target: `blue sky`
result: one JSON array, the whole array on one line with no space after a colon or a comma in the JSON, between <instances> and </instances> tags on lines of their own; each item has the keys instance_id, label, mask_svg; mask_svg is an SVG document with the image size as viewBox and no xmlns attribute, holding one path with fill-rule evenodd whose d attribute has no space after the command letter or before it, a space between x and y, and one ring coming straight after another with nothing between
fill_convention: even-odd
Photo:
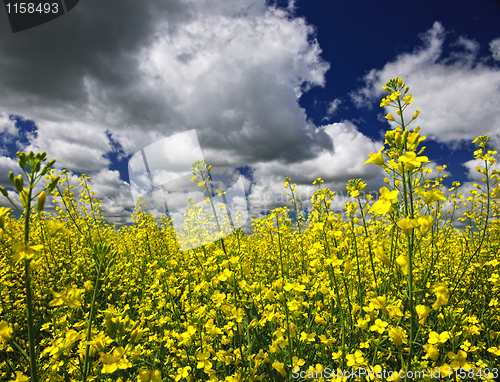
<instances>
[{"instance_id":1,"label":"blue sky","mask_svg":"<svg viewBox=\"0 0 500 382\"><path fill-rule=\"evenodd\" d=\"M404 2L363 2L301 1L297 2L297 14L306 18L317 30L317 38L323 50L322 57L332 65L325 76L328 85L322 88L317 87L302 96L300 103L307 111L308 116L318 125L324 123L325 113L330 103L326 100L337 99L342 101L336 113L330 120L356 120L359 131L376 140L380 129L387 129L387 122L380 123L372 112L378 112L377 102L372 103L374 110L361 109L354 106L348 94L362 85L362 77L372 69L379 69L403 53L409 53L423 46L421 35L432 27L436 21L440 22L445 30L444 42L441 56L437 61L444 62L463 48L455 44L461 36L477 42L477 61L488 60L487 64L498 69L498 61L492 60L489 43L500 35L500 28L498 24L500 17L500 1L458 1L453 3L440 1ZM463 182L467 180L462 163L470 159L474 148L466 138L457 146L451 147L429 140L425 143L427 156L446 165L452 174L446 183L451 184L450 178ZM338 52L349 52L343 57L339 59ZM500 104L493 112L498 115L500 108ZM422 126L424 135L429 132Z\"/></svg>"},{"instance_id":2,"label":"blue sky","mask_svg":"<svg viewBox=\"0 0 500 382\"><path fill-rule=\"evenodd\" d=\"M46 151L59 167L91 176L94 190L103 201L106 218L117 223L128 223L134 203L130 189L127 164L130 157L140 149L177 133L195 129L206 161L217 166L237 167L244 172L248 206L255 215L286 203L282 179L290 175L304 197L313 191L312 181L318 177L339 194L337 210L344 205L347 179L363 178L371 191L380 189L384 175L376 165L360 165L383 144L382 133L391 126L383 117L388 111L379 107L384 82L396 76L402 76L416 99L409 111L420 109L419 120L432 168L447 163L450 179L462 182L465 194L477 178L470 170L474 168L472 139L479 134L492 135L492 149L500 147L500 2L491 0L440 2L305 1L225 0L187 0L138 2L131 0L109 1L102 3L82 2L66 15L44 25L12 35L4 9L0 10L0 119L0 185L8 186L7 171L16 171L15 151Z\"/></svg>"}]
</instances>

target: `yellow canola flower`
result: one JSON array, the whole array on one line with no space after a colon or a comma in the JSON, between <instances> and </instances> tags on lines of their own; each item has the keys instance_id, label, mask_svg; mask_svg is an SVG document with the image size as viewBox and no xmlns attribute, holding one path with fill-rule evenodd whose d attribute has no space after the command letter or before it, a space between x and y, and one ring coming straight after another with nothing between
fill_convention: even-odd
<instances>
[{"instance_id":1,"label":"yellow canola flower","mask_svg":"<svg viewBox=\"0 0 500 382\"><path fill-rule=\"evenodd\" d=\"M293 356L292 359L292 360L294 367L298 367L299 368L304 365L305 365L305 360L301 358L300 360L297 356Z\"/></svg>"},{"instance_id":2,"label":"yellow canola flower","mask_svg":"<svg viewBox=\"0 0 500 382\"><path fill-rule=\"evenodd\" d=\"M84 286L87 291L92 291L93 289L93 285L91 281L89 280L88 280L84 282Z\"/></svg>"},{"instance_id":3,"label":"yellow canola flower","mask_svg":"<svg viewBox=\"0 0 500 382\"><path fill-rule=\"evenodd\" d=\"M52 346L45 349L44 352L49 354L51 356L56 356L61 354L65 351L70 350L76 342L84 337L84 333L79 333L74 330L70 330L65 333L65 338L60 338L54 342Z\"/></svg>"},{"instance_id":4,"label":"yellow canola flower","mask_svg":"<svg viewBox=\"0 0 500 382\"><path fill-rule=\"evenodd\" d=\"M196 330L193 326L189 325L186 332L182 333L181 336L185 339L190 339L195 336L196 332Z\"/></svg>"},{"instance_id":5,"label":"yellow canola flower","mask_svg":"<svg viewBox=\"0 0 500 382\"><path fill-rule=\"evenodd\" d=\"M106 354L102 355L102 359L103 367L101 371L103 373L114 373L116 370L121 369L123 370L132 367L132 364L126 359L125 355L125 351L123 347L117 347L113 352L113 354Z\"/></svg>"},{"instance_id":6,"label":"yellow canola flower","mask_svg":"<svg viewBox=\"0 0 500 382\"><path fill-rule=\"evenodd\" d=\"M409 94L402 98L402 99L405 103L407 105L411 104L415 99L416 98L413 98L411 94Z\"/></svg>"},{"instance_id":7,"label":"yellow canola flower","mask_svg":"<svg viewBox=\"0 0 500 382\"><path fill-rule=\"evenodd\" d=\"M426 236L425 235L429 230L432 226L433 221L433 217L429 215L430 216L423 216L417 219L417 221L420 227L420 231L422 236Z\"/></svg>"},{"instance_id":8,"label":"yellow canola flower","mask_svg":"<svg viewBox=\"0 0 500 382\"><path fill-rule=\"evenodd\" d=\"M406 337L405 331L400 327L394 327L396 328L391 328L388 333L390 338L396 346L399 346L407 342Z\"/></svg>"},{"instance_id":9,"label":"yellow canola flower","mask_svg":"<svg viewBox=\"0 0 500 382\"><path fill-rule=\"evenodd\" d=\"M424 305L417 305L415 309L419 317L419 322L422 326L424 324L430 310L430 308Z\"/></svg>"},{"instance_id":10,"label":"yellow canola flower","mask_svg":"<svg viewBox=\"0 0 500 382\"><path fill-rule=\"evenodd\" d=\"M0 207L0 228L3 228L4 224L4 216L6 216L10 210L10 208L2 207Z\"/></svg>"},{"instance_id":11,"label":"yellow canola flower","mask_svg":"<svg viewBox=\"0 0 500 382\"><path fill-rule=\"evenodd\" d=\"M208 352L201 353L201 352L196 355L196 359L198 360L197 366L197 369L204 369L208 370L212 368L212 364L210 361L210 352L206 351Z\"/></svg>"},{"instance_id":12,"label":"yellow canola flower","mask_svg":"<svg viewBox=\"0 0 500 382\"><path fill-rule=\"evenodd\" d=\"M396 200L398 196L399 192L398 190L389 191L388 187L382 187L380 190L381 195L378 201L374 203L371 209L374 212L378 214L383 215L393 211L392 205Z\"/></svg>"},{"instance_id":13,"label":"yellow canola flower","mask_svg":"<svg viewBox=\"0 0 500 382\"><path fill-rule=\"evenodd\" d=\"M387 98L383 98L380 104L380 107L387 106L389 106L391 101L390 100L389 95Z\"/></svg>"},{"instance_id":14,"label":"yellow canola flower","mask_svg":"<svg viewBox=\"0 0 500 382\"><path fill-rule=\"evenodd\" d=\"M41 251L39 250L43 249L43 245L39 245L29 246L20 243L18 244L14 244L12 248L13 252L13 261L16 262L23 260L29 260L33 258L36 252Z\"/></svg>"},{"instance_id":15,"label":"yellow canola flower","mask_svg":"<svg viewBox=\"0 0 500 382\"><path fill-rule=\"evenodd\" d=\"M389 317L392 318L396 316L399 317L403 317L403 313L401 311L401 305L391 305L387 307L387 308L389 312Z\"/></svg>"},{"instance_id":16,"label":"yellow canola flower","mask_svg":"<svg viewBox=\"0 0 500 382\"><path fill-rule=\"evenodd\" d=\"M390 266L390 260L383 252L383 247L381 246L377 246L374 250L375 255L377 259L381 261L384 265L389 266Z\"/></svg>"},{"instance_id":17,"label":"yellow canola flower","mask_svg":"<svg viewBox=\"0 0 500 382\"><path fill-rule=\"evenodd\" d=\"M11 380L11 382L30 382L30 378L26 376L21 372L20 371L16 371L16 378L15 380Z\"/></svg>"},{"instance_id":18,"label":"yellow canola flower","mask_svg":"<svg viewBox=\"0 0 500 382\"><path fill-rule=\"evenodd\" d=\"M346 355L347 362L347 366L350 367L355 365L360 364L364 362L364 359L362 351L358 349L359 350L356 350L354 354L350 354Z\"/></svg>"},{"instance_id":19,"label":"yellow canola flower","mask_svg":"<svg viewBox=\"0 0 500 382\"><path fill-rule=\"evenodd\" d=\"M395 120L391 113L389 113L384 117L387 119L391 121L395 121Z\"/></svg>"},{"instance_id":20,"label":"yellow canola flower","mask_svg":"<svg viewBox=\"0 0 500 382\"><path fill-rule=\"evenodd\" d=\"M225 268L223 272L217 276L217 278L219 281L223 281L223 282L228 280L231 281L233 276L233 272L226 268Z\"/></svg>"},{"instance_id":21,"label":"yellow canola flower","mask_svg":"<svg viewBox=\"0 0 500 382\"><path fill-rule=\"evenodd\" d=\"M300 341L303 342L315 342L316 334L316 332L311 333L301 332Z\"/></svg>"},{"instance_id":22,"label":"yellow canola flower","mask_svg":"<svg viewBox=\"0 0 500 382\"><path fill-rule=\"evenodd\" d=\"M401 219L397 224L399 228L401 228L404 233L408 236L411 234L413 229L418 226L418 222L417 219L411 219L404 217L406 218Z\"/></svg>"},{"instance_id":23,"label":"yellow canola flower","mask_svg":"<svg viewBox=\"0 0 500 382\"><path fill-rule=\"evenodd\" d=\"M388 315L389 315L389 312L387 308L386 301L386 296L377 296L379 297L372 298L370 301L374 308L378 310L381 310Z\"/></svg>"},{"instance_id":24,"label":"yellow canola flower","mask_svg":"<svg viewBox=\"0 0 500 382\"><path fill-rule=\"evenodd\" d=\"M407 144L408 142L407 149L410 151L414 151L417 149L421 142L427 138L426 136L421 137L419 133L417 132L421 129L417 128L412 131L414 132L409 133L407 139Z\"/></svg>"},{"instance_id":25,"label":"yellow canola flower","mask_svg":"<svg viewBox=\"0 0 500 382\"><path fill-rule=\"evenodd\" d=\"M95 337L94 337L92 341L89 341L85 344L91 345L93 351L96 350L100 352L105 352L105 350L106 346L112 343L112 339L108 337L103 333L102 332Z\"/></svg>"},{"instance_id":26,"label":"yellow canola flower","mask_svg":"<svg viewBox=\"0 0 500 382\"><path fill-rule=\"evenodd\" d=\"M438 190L434 189L430 191L425 193L424 196L424 203L428 205L434 201L446 201L446 197L443 196L442 191L443 190Z\"/></svg>"},{"instance_id":27,"label":"yellow canola flower","mask_svg":"<svg viewBox=\"0 0 500 382\"><path fill-rule=\"evenodd\" d=\"M347 261L344 265L344 276L347 276L354 267L353 266L353 265L348 262Z\"/></svg>"},{"instance_id":28,"label":"yellow canola flower","mask_svg":"<svg viewBox=\"0 0 500 382\"><path fill-rule=\"evenodd\" d=\"M65 223L56 221L47 221L47 226L49 234L51 237L55 236L60 233L63 234L68 234L68 230Z\"/></svg>"},{"instance_id":29,"label":"yellow canola flower","mask_svg":"<svg viewBox=\"0 0 500 382\"><path fill-rule=\"evenodd\" d=\"M10 341L10 340L12 337L13 330L11 326L5 321L0 321L0 337L5 341Z\"/></svg>"},{"instance_id":30,"label":"yellow canola flower","mask_svg":"<svg viewBox=\"0 0 500 382\"><path fill-rule=\"evenodd\" d=\"M139 372L138 381L141 382L162 382L161 373L159 370L152 370L140 369Z\"/></svg>"},{"instance_id":31,"label":"yellow canola flower","mask_svg":"<svg viewBox=\"0 0 500 382\"><path fill-rule=\"evenodd\" d=\"M433 360L437 360L439 356L439 349L435 346L432 344L424 344L423 347L427 355L422 358L430 358Z\"/></svg>"},{"instance_id":32,"label":"yellow canola flower","mask_svg":"<svg viewBox=\"0 0 500 382\"><path fill-rule=\"evenodd\" d=\"M81 302L81 291L77 289L73 288L70 289L64 288L61 292L52 292L54 299L48 305L52 307L57 306L66 305L73 309L81 307L82 303Z\"/></svg>"},{"instance_id":33,"label":"yellow canola flower","mask_svg":"<svg viewBox=\"0 0 500 382\"><path fill-rule=\"evenodd\" d=\"M500 357L500 348L495 347L491 347L487 349L487 351L497 356L498 357Z\"/></svg>"},{"instance_id":34,"label":"yellow canola flower","mask_svg":"<svg viewBox=\"0 0 500 382\"><path fill-rule=\"evenodd\" d=\"M176 382L182 379L182 378L186 378L188 377L191 370L191 367L189 366L185 366L184 368L180 368L178 369L178 373L175 378L175 380Z\"/></svg>"},{"instance_id":35,"label":"yellow canola flower","mask_svg":"<svg viewBox=\"0 0 500 382\"><path fill-rule=\"evenodd\" d=\"M283 288L286 291L291 291L292 289L299 292L303 292L307 289L306 288L305 286L301 284L296 282L292 284L292 283L287 282Z\"/></svg>"},{"instance_id":36,"label":"yellow canola flower","mask_svg":"<svg viewBox=\"0 0 500 382\"><path fill-rule=\"evenodd\" d=\"M284 369L284 363L282 363L277 360L275 360L272 365L273 368L276 369L284 378L287 374L287 373Z\"/></svg>"},{"instance_id":37,"label":"yellow canola flower","mask_svg":"<svg viewBox=\"0 0 500 382\"><path fill-rule=\"evenodd\" d=\"M452 361L449 365L453 368L463 368L467 369L468 364L466 360L467 356L466 352L462 350L459 350L456 354L452 352L451 351L447 353L447 355Z\"/></svg>"},{"instance_id":38,"label":"yellow canola flower","mask_svg":"<svg viewBox=\"0 0 500 382\"><path fill-rule=\"evenodd\" d=\"M396 262L401 266L403 274L406 276L407 276L409 272L408 259L406 256L402 255L401 255L396 258Z\"/></svg>"},{"instance_id":39,"label":"yellow canola flower","mask_svg":"<svg viewBox=\"0 0 500 382\"><path fill-rule=\"evenodd\" d=\"M362 164L372 163L379 166L383 166L384 164L384 158L382 152L382 151L384 148L385 147L381 147L379 151L376 154L372 153L369 154L370 158Z\"/></svg>"},{"instance_id":40,"label":"yellow canola flower","mask_svg":"<svg viewBox=\"0 0 500 382\"><path fill-rule=\"evenodd\" d=\"M383 321L380 319L376 319L375 324L370 327L370 331L375 331L379 333L379 334L383 334L385 331L388 324L387 322Z\"/></svg>"},{"instance_id":41,"label":"yellow canola flower","mask_svg":"<svg viewBox=\"0 0 500 382\"><path fill-rule=\"evenodd\" d=\"M412 151L407 151L406 153L399 157L399 162L404 164L406 169L408 170L412 170L419 167L424 163L428 163L429 162L428 157L424 156L418 156L420 157L415 156L418 155Z\"/></svg>"},{"instance_id":42,"label":"yellow canola flower","mask_svg":"<svg viewBox=\"0 0 500 382\"><path fill-rule=\"evenodd\" d=\"M393 92L389 97L390 100L392 101L396 101L397 99L401 94L399 91L395 91L397 92Z\"/></svg>"},{"instance_id":43,"label":"yellow canola flower","mask_svg":"<svg viewBox=\"0 0 500 382\"><path fill-rule=\"evenodd\" d=\"M441 283L439 283L433 286L433 293L435 294L437 298L435 302L432 306L432 308L436 310L440 308L442 306L447 304L448 302L449 296L449 292L448 288L445 284Z\"/></svg>"},{"instance_id":44,"label":"yellow canola flower","mask_svg":"<svg viewBox=\"0 0 500 382\"><path fill-rule=\"evenodd\" d=\"M433 331L432 330L429 334L428 344L436 344L445 343L450 337L448 332L446 331L439 334L437 332Z\"/></svg>"}]
</instances>

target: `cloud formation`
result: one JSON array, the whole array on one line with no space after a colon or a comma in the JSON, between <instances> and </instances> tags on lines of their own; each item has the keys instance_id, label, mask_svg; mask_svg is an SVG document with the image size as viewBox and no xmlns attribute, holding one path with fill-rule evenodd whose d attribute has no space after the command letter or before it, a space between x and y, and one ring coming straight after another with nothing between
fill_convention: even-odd
<instances>
[{"instance_id":1,"label":"cloud formation","mask_svg":"<svg viewBox=\"0 0 500 382\"><path fill-rule=\"evenodd\" d=\"M216 166L246 166L253 177L245 179L249 205L259 212L289 203L283 187L283 178L291 176L302 194L310 196L315 188L310 184L315 178L322 177L326 186L340 193L349 179L361 178L368 183L367 190L379 190L384 175L376 165L362 165L371 152L377 152L383 143L364 136L352 122L342 121L318 127L312 123L299 103L300 96L311 88L325 86L325 75L330 65L323 60L315 29L302 18L293 17L294 2L290 0L288 9L277 9L264 0L183 0L138 2L130 0L110 0L96 5L89 2L80 3L77 11L37 28L35 32L11 33L7 26L0 26L0 158L0 184L7 186L6 174L17 166L11 148L47 152L48 158L57 158L57 166L92 176L91 184L98 198L102 199L106 217L117 223L129 222L134 203L130 187L111 166L110 153L125 160L142 148L179 132L195 129L206 161ZM441 23L435 23L432 28L421 36L423 44L412 52L399 55L381 69L372 69L364 78L364 86L350 94L357 107L377 107L386 80L397 74L408 82L422 112L418 121L426 135L440 142L452 144L483 134L492 135L492 142L499 137L500 71L479 56L479 43L461 36L451 44L451 53L444 55L446 32ZM21 132L11 115L34 121L36 131ZM331 121L344 99L339 98L330 103L325 119ZM490 43L491 59L498 60L500 45L498 38ZM172 148L168 155L181 158L184 154L182 146ZM345 200L342 196L336 204L340 208Z\"/></svg>"},{"instance_id":2,"label":"cloud formation","mask_svg":"<svg viewBox=\"0 0 500 382\"><path fill-rule=\"evenodd\" d=\"M492 40L489 45L492 56L495 60L500 61L500 38L498 38L493 40Z\"/></svg>"},{"instance_id":3,"label":"cloud formation","mask_svg":"<svg viewBox=\"0 0 500 382\"><path fill-rule=\"evenodd\" d=\"M82 3L76 12L36 28L36 34L29 31L13 35L5 25L0 31L3 37L0 42L0 103L2 136L12 138L18 130L8 115L15 115L34 122L36 130L19 149L47 152L48 157L57 159L57 166L92 175L92 184L103 193L104 205L121 214L116 204L122 197L116 171L110 171L110 152L126 159L143 147L173 134L196 128L206 161L217 165L246 165L269 160L296 162L313 158L320 152L333 146L331 137L311 124L298 102L302 93L314 86L324 86L324 75L330 66L320 58L321 50L315 38L315 30L304 19L293 17L293 1L287 10L276 8L264 0L213 1L153 1L142 3L129 0L98 4ZM105 186L104 181L116 184L114 188ZM170 155L182 155L179 148Z\"/></svg>"},{"instance_id":4,"label":"cloud formation","mask_svg":"<svg viewBox=\"0 0 500 382\"><path fill-rule=\"evenodd\" d=\"M410 92L415 98L421 112L417 123L422 126L422 132L433 140L453 146L465 141L469 141L479 135L492 135L492 141L498 148L500 136L500 113L498 109L500 102L500 68L483 63L487 58L478 57L479 46L476 41L461 36L451 44L451 53L445 56L444 47L446 32L441 23L435 22L432 28L420 36L424 44L412 52L398 55L393 61L389 62L381 69L371 69L363 79L365 84L362 88L351 93L352 100L359 107L377 107L384 94L382 87L388 79L397 75L410 85ZM413 104L408 107L408 114L412 114L418 108ZM496 53L496 41L490 45L494 58ZM381 116L393 110L386 107Z\"/></svg>"}]
</instances>

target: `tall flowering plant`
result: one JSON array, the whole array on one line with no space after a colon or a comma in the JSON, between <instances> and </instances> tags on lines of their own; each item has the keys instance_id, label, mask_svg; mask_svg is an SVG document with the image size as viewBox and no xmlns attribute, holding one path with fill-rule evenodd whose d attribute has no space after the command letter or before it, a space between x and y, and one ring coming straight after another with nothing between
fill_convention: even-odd
<instances>
[{"instance_id":1,"label":"tall flowering plant","mask_svg":"<svg viewBox=\"0 0 500 382\"><path fill-rule=\"evenodd\" d=\"M22 242L14 244L12 248L13 255L12 260L16 263L20 263L24 265L24 278L26 298L26 308L27 316L29 349L27 354L16 344L29 361L30 374L32 382L38 382L38 373L36 353L36 333L34 325L34 308L32 288L32 277L31 272L34 267L32 260L34 260L36 253L42 249L43 245L34 245L30 237L30 229L32 214L34 211L38 214L44 209L47 193L52 192L60 178L55 178L38 193L35 192L35 187L41 179L50 169L55 163L54 159L50 160L42 169L42 164L46 159L46 153L31 153L17 152L18 164L23 173L15 177L12 171L8 173L8 178L13 184L19 196L23 208L19 208L10 198L6 189L0 186L0 192L21 215L24 222L24 237ZM0 225L3 230L3 219L0 219ZM24 179L28 182L25 188ZM36 199L36 207L34 204Z\"/></svg>"},{"instance_id":2,"label":"tall flowering plant","mask_svg":"<svg viewBox=\"0 0 500 382\"><path fill-rule=\"evenodd\" d=\"M389 94L381 100L380 107L394 107L396 118L392 113L388 113L385 118L397 124L395 129L387 131L385 137L385 143L389 148L382 147L377 153L371 153L370 158L363 164L370 163L383 167L385 172L392 178L392 184L387 177L385 181L391 188L384 187L380 189L380 197L371 208L371 212L378 215L385 215L390 213L392 217L398 219L397 226L406 237L407 245L407 256L400 256L396 259L407 279L407 308L410 314L410 330L408 356L406 364L406 370L410 369L415 338L418 323L414 295L413 265L418 243L415 230L419 226L421 236L426 234L434 218L430 215L421 215L416 208L415 193L423 178L423 173L429 171L424 168L425 164L429 162L428 157L419 155L425 150L424 146L417 152L419 145L426 138L419 135L420 126L410 131L408 127L418 118L420 111L417 110L409 120L405 119L404 110L415 100L409 92L409 87L404 84L402 78L397 77L387 82L383 89ZM434 198L429 198L429 203L436 199L446 199L437 191Z\"/></svg>"}]
</instances>

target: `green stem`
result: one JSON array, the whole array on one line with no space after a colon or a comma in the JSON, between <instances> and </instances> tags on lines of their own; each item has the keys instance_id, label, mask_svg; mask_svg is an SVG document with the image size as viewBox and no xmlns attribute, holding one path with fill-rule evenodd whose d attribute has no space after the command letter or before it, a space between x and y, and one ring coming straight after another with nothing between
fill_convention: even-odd
<instances>
[{"instance_id":1,"label":"green stem","mask_svg":"<svg viewBox=\"0 0 500 382\"><path fill-rule=\"evenodd\" d=\"M86 382L88 373L89 365L89 355L90 345L87 343L90 341L92 325L93 320L95 312L95 303L97 296L101 271L101 264L100 262L97 274L91 306L91 307L86 337L87 346L86 344L84 363L83 372L82 382Z\"/></svg>"},{"instance_id":2,"label":"green stem","mask_svg":"<svg viewBox=\"0 0 500 382\"><path fill-rule=\"evenodd\" d=\"M365 296L364 289L362 285L361 278L360 264L357 246L356 236L355 232L354 221L355 220L351 219L351 226L353 238L353 243L355 252L357 268L358 288L358 302L359 306L363 306L363 304Z\"/></svg>"},{"instance_id":3,"label":"green stem","mask_svg":"<svg viewBox=\"0 0 500 382\"><path fill-rule=\"evenodd\" d=\"M291 337L290 324L290 320L288 308L287 304L288 300L286 294L286 290L284 289L285 285L285 278L283 262L283 257L281 244L279 220L278 213L276 216L277 231L278 237L278 242L280 254L280 262L281 268L282 284L283 292L284 306L286 318L287 330L289 345L288 349L289 361L292 368L293 366L293 342Z\"/></svg>"},{"instance_id":4,"label":"green stem","mask_svg":"<svg viewBox=\"0 0 500 382\"><path fill-rule=\"evenodd\" d=\"M29 347L30 368L31 382L38 382L37 368L35 344L35 334L33 322L33 306L31 285L30 264L30 259L25 259L25 284L27 308L28 331ZM25 232L24 242L27 247L29 244L29 236L31 203L32 189L30 186L27 198L27 205L25 209L24 234Z\"/></svg>"}]
</instances>

